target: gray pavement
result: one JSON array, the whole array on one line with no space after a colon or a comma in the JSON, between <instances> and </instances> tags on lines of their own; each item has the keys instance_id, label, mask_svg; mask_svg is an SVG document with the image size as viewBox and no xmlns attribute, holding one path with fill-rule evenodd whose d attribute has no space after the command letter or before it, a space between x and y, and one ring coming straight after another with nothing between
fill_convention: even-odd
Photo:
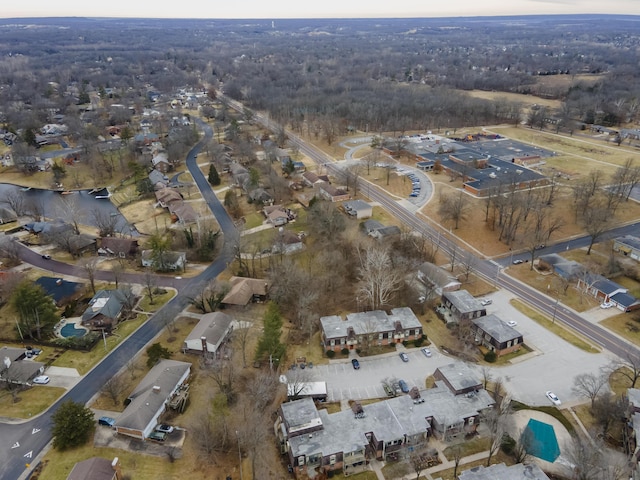
<instances>
[{"instance_id":1,"label":"gray pavement","mask_svg":"<svg viewBox=\"0 0 640 480\"><path fill-rule=\"evenodd\" d=\"M576 396L572 391L573 378L580 373L596 373L615 359L611 353L587 353L568 343L524 315L510 304L510 300L516 298L512 293L501 290L485 297L493 300L486 312L495 314L505 321L514 320L518 323L515 328L523 334L525 344L533 349L531 353L508 365L490 367L492 378L501 378L512 398L530 405L551 405L544 392L551 390L559 396L565 406L583 403L584 399ZM459 360L442 353L434 345L430 346L432 357L426 358L418 348L405 348L399 344L398 350L371 357L359 357L360 369L354 371L349 358L331 360L328 365L319 365L313 368L313 379L317 381L327 381L328 401L335 402L352 399L367 399L386 397L381 382L386 379L403 379L412 387L424 388L426 378L434 373L436 368ZM410 362L401 362L398 351L406 351L410 358ZM480 366L471 365L481 378L482 374Z\"/></svg>"}]
</instances>

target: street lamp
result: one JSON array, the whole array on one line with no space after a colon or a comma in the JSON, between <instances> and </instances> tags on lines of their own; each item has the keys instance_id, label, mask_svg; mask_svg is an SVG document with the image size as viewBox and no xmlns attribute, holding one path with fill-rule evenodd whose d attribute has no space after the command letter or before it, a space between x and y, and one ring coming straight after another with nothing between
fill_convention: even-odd
<instances>
[{"instance_id":1,"label":"street lamp","mask_svg":"<svg viewBox=\"0 0 640 480\"><path fill-rule=\"evenodd\" d=\"M240 480L243 480L242 465L242 458L240 446L239 435L238 431L236 429L236 434L238 446L239 464Z\"/></svg>"}]
</instances>

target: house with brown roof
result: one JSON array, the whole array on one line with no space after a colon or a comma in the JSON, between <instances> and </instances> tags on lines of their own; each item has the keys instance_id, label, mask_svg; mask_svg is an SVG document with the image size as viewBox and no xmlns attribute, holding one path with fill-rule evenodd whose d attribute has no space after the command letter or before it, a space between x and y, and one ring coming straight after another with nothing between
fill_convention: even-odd
<instances>
[{"instance_id":1,"label":"house with brown roof","mask_svg":"<svg viewBox=\"0 0 640 480\"><path fill-rule=\"evenodd\" d=\"M129 436L143 440L147 438L159 422L159 418L166 410L166 406L177 393L190 375L191 363L167 359L162 359L151 369L134 390L125 402L126 408L118 417L114 426L117 433Z\"/></svg>"},{"instance_id":2,"label":"house with brown roof","mask_svg":"<svg viewBox=\"0 0 640 480\"><path fill-rule=\"evenodd\" d=\"M170 188L164 188L156 191L155 194L156 198L162 208L167 208L169 204L176 201L180 202L184 201L181 195L176 189Z\"/></svg>"},{"instance_id":3,"label":"house with brown roof","mask_svg":"<svg viewBox=\"0 0 640 480\"><path fill-rule=\"evenodd\" d=\"M122 258L133 257L137 256L139 245L137 240L132 238L102 237L100 240L100 248L98 251L99 254L115 256Z\"/></svg>"},{"instance_id":4,"label":"house with brown roof","mask_svg":"<svg viewBox=\"0 0 640 480\"><path fill-rule=\"evenodd\" d=\"M320 194L323 198L332 202L339 202L346 201L350 199L349 193L345 190L334 186L329 183L323 182L318 185L318 190Z\"/></svg>"},{"instance_id":5,"label":"house with brown roof","mask_svg":"<svg viewBox=\"0 0 640 480\"><path fill-rule=\"evenodd\" d=\"M67 477L67 480L123 480L122 471L118 457L115 457L112 462L107 459L98 457L93 457L86 460L76 463Z\"/></svg>"},{"instance_id":6,"label":"house with brown roof","mask_svg":"<svg viewBox=\"0 0 640 480\"><path fill-rule=\"evenodd\" d=\"M304 247L303 239L299 235L292 231L286 230L281 227L280 231L277 232L274 239L272 250L273 253L290 254L302 250Z\"/></svg>"},{"instance_id":7,"label":"house with brown roof","mask_svg":"<svg viewBox=\"0 0 640 480\"><path fill-rule=\"evenodd\" d=\"M223 299L221 303L227 305L246 305L250 302L261 302L266 300L268 289L268 285L267 280L233 276L235 277L230 277L231 289Z\"/></svg>"}]
</instances>

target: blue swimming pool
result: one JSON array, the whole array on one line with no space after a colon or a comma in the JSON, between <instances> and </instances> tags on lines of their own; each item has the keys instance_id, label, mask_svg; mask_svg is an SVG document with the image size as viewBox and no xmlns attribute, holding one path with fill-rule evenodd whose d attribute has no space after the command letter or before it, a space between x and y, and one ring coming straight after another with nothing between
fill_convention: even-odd
<instances>
[{"instance_id":1,"label":"blue swimming pool","mask_svg":"<svg viewBox=\"0 0 640 480\"><path fill-rule=\"evenodd\" d=\"M525 429L522 433L523 437L521 440L525 446L527 453L546 461L553 462L560 456L560 450L553 426L533 419L530 419Z\"/></svg>"},{"instance_id":2,"label":"blue swimming pool","mask_svg":"<svg viewBox=\"0 0 640 480\"><path fill-rule=\"evenodd\" d=\"M73 323L70 323L65 325L61 328L60 333L64 338L73 337L81 337L87 334L87 330L83 328L77 329Z\"/></svg>"}]
</instances>

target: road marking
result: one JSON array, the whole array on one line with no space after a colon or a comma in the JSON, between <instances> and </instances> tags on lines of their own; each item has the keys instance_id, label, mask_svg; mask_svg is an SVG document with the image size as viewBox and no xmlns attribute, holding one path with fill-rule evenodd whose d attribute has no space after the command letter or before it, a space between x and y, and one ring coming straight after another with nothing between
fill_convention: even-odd
<instances>
[{"instance_id":1,"label":"road marking","mask_svg":"<svg viewBox=\"0 0 640 480\"><path fill-rule=\"evenodd\" d=\"M32 451L30 451L24 455L23 456L23 457L28 458L32 458Z\"/></svg>"},{"instance_id":2,"label":"road marking","mask_svg":"<svg viewBox=\"0 0 640 480\"><path fill-rule=\"evenodd\" d=\"M33 434L37 433L42 430L35 428L33 428L32 433Z\"/></svg>"},{"instance_id":3,"label":"road marking","mask_svg":"<svg viewBox=\"0 0 640 480\"><path fill-rule=\"evenodd\" d=\"M20 446L19 442L15 442L11 448L14 449L19 447Z\"/></svg>"}]
</instances>

